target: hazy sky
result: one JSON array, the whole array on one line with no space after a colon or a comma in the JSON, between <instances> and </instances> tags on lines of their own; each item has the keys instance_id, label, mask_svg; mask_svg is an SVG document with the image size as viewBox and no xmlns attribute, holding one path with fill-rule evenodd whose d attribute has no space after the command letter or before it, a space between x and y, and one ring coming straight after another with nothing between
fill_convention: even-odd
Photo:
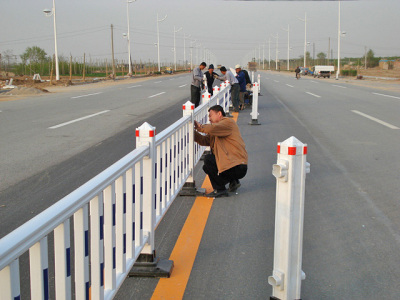
<instances>
[{"instance_id":1,"label":"hazy sky","mask_svg":"<svg viewBox=\"0 0 400 300\"><path fill-rule=\"evenodd\" d=\"M269 38L271 41L271 58L275 57L276 39L271 36L279 34L279 58L287 59L287 32L282 29L290 26L291 59L303 55L304 43L304 22L298 19L307 15L307 41L311 43L307 50L313 55L315 43L315 54L328 51L328 41L330 36L333 57L337 57L338 1L272 1L174 0L139 0L129 5L132 55L133 60L151 60L157 62L157 51L156 17L158 12L160 18L168 15L167 19L160 23L160 51L161 61L173 62L173 36L174 26L184 28L176 34L177 61L183 61L183 34L189 35L204 47L210 50L216 57L212 62L230 66L245 61L259 45L265 45L264 55L268 60L269 48ZM81 57L85 52L88 59L111 59L111 34L110 25L114 24L114 48L116 58L127 60L127 40L122 37L127 31L127 0L56 0L57 31L59 55ZM341 57L363 56L365 47L372 48L376 56L389 56L400 55L400 0L368 1L341 1L341 28L347 35L341 40ZM17 0L9 1L1 0L0 19L0 54L9 49L18 57L28 46L39 46L49 54L54 54L53 22L52 17L46 17L43 12L44 8L52 8L52 0ZM190 61L189 39L186 39L186 59ZM196 60L196 49L192 58ZM264 50L261 46L261 57Z\"/></svg>"}]
</instances>

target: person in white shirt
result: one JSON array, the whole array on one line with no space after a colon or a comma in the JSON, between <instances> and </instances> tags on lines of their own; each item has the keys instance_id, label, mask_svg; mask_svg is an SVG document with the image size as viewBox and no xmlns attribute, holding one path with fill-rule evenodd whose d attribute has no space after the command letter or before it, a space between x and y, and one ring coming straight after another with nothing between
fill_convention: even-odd
<instances>
[{"instance_id":1,"label":"person in white shirt","mask_svg":"<svg viewBox=\"0 0 400 300\"><path fill-rule=\"evenodd\" d=\"M224 81L227 80L230 82L231 86L232 103L235 112L239 112L239 95L240 89L239 82L233 73L229 70L229 72L223 65L220 69L220 70L223 75L224 76L220 76L217 78Z\"/></svg>"}]
</instances>

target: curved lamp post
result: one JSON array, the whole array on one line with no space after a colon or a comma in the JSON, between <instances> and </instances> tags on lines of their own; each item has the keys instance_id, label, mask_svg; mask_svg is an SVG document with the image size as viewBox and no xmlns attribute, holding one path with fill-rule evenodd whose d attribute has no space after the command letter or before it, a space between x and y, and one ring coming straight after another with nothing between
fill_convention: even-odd
<instances>
[{"instance_id":1,"label":"curved lamp post","mask_svg":"<svg viewBox=\"0 0 400 300\"><path fill-rule=\"evenodd\" d=\"M161 70L160 63L160 54L159 37L159 22L160 22L164 21L167 17L167 15L164 15L166 16L162 19L159 19L158 12L157 15L157 41L158 57L158 72L162 71Z\"/></svg>"},{"instance_id":2,"label":"curved lamp post","mask_svg":"<svg viewBox=\"0 0 400 300\"><path fill-rule=\"evenodd\" d=\"M56 15L55 4L55 0L53 0L53 6L52 10L48 9L44 9L43 11L47 17L53 16L54 29L54 33L55 51L55 56L56 74L56 80L58 81L60 80L59 69L58 58L57 43L56 24Z\"/></svg>"}]
</instances>

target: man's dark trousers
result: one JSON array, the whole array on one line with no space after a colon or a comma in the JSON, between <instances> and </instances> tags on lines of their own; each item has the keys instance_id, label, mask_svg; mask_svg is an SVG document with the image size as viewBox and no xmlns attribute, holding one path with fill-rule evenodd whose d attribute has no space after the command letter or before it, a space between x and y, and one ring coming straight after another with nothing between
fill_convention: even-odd
<instances>
[{"instance_id":1,"label":"man's dark trousers","mask_svg":"<svg viewBox=\"0 0 400 300\"><path fill-rule=\"evenodd\" d=\"M231 90L232 104L235 109L239 109L239 97L240 87L238 83L236 83L232 85Z\"/></svg>"},{"instance_id":2,"label":"man's dark trousers","mask_svg":"<svg viewBox=\"0 0 400 300\"><path fill-rule=\"evenodd\" d=\"M247 171L247 165L241 164L234 167L223 172L219 173L216 162L215 156L216 155L212 154L205 155L203 168L204 172L208 175L214 190L221 191L226 190L225 185L233 180L237 180L242 178L246 175Z\"/></svg>"},{"instance_id":3,"label":"man's dark trousers","mask_svg":"<svg viewBox=\"0 0 400 300\"><path fill-rule=\"evenodd\" d=\"M191 101L194 105L195 103L195 107L198 107L200 103L200 98L201 94L200 87L197 87L193 85L191 85Z\"/></svg>"}]
</instances>

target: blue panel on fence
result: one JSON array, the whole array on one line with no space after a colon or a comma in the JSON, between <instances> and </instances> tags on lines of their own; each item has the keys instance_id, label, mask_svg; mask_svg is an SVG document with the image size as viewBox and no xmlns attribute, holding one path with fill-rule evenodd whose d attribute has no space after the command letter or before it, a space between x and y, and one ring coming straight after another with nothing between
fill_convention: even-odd
<instances>
[{"instance_id":1,"label":"blue panel on fence","mask_svg":"<svg viewBox=\"0 0 400 300\"><path fill-rule=\"evenodd\" d=\"M126 193L124 193L123 196L123 213L126 214Z\"/></svg>"},{"instance_id":2,"label":"blue panel on fence","mask_svg":"<svg viewBox=\"0 0 400 300\"><path fill-rule=\"evenodd\" d=\"M116 224L116 205L114 202L113 206L112 210L113 208L113 226L117 225Z\"/></svg>"},{"instance_id":3,"label":"blue panel on fence","mask_svg":"<svg viewBox=\"0 0 400 300\"><path fill-rule=\"evenodd\" d=\"M44 295L44 299L47 300L49 299L49 289L48 274L48 270L47 268L43 270L43 281Z\"/></svg>"},{"instance_id":4,"label":"blue panel on fence","mask_svg":"<svg viewBox=\"0 0 400 300\"><path fill-rule=\"evenodd\" d=\"M125 255L126 251L126 233L124 233L123 236L123 252Z\"/></svg>"},{"instance_id":5,"label":"blue panel on fence","mask_svg":"<svg viewBox=\"0 0 400 300\"><path fill-rule=\"evenodd\" d=\"M165 181L165 195L167 195L167 191L168 185L167 181Z\"/></svg>"},{"instance_id":6,"label":"blue panel on fence","mask_svg":"<svg viewBox=\"0 0 400 300\"><path fill-rule=\"evenodd\" d=\"M14 297L14 300L20 300L21 298L19 294L18 296Z\"/></svg>"},{"instance_id":7,"label":"blue panel on fence","mask_svg":"<svg viewBox=\"0 0 400 300\"><path fill-rule=\"evenodd\" d=\"M71 276L71 261L70 252L70 248L67 248L66 251L66 276L69 277Z\"/></svg>"},{"instance_id":8,"label":"blue panel on fence","mask_svg":"<svg viewBox=\"0 0 400 300\"><path fill-rule=\"evenodd\" d=\"M101 263L100 266L100 285L103 286L104 286L104 263Z\"/></svg>"},{"instance_id":9,"label":"blue panel on fence","mask_svg":"<svg viewBox=\"0 0 400 300\"><path fill-rule=\"evenodd\" d=\"M162 168L163 170L162 165L163 165L162 162L162 158L160 158L160 173L162 173Z\"/></svg>"},{"instance_id":10,"label":"blue panel on fence","mask_svg":"<svg viewBox=\"0 0 400 300\"><path fill-rule=\"evenodd\" d=\"M89 252L89 239L88 230L86 230L85 233L85 257L87 257Z\"/></svg>"},{"instance_id":11,"label":"blue panel on fence","mask_svg":"<svg viewBox=\"0 0 400 300\"><path fill-rule=\"evenodd\" d=\"M116 247L113 247L113 269L117 268L116 267Z\"/></svg>"},{"instance_id":12,"label":"blue panel on fence","mask_svg":"<svg viewBox=\"0 0 400 300\"><path fill-rule=\"evenodd\" d=\"M168 156L167 158L167 153L165 153L165 168L169 167L168 166L168 158L167 160Z\"/></svg>"},{"instance_id":13,"label":"blue panel on fence","mask_svg":"<svg viewBox=\"0 0 400 300\"><path fill-rule=\"evenodd\" d=\"M90 300L89 294L90 290L89 292L90 286L89 282L86 282L85 286L86 290L86 295L85 296L86 300Z\"/></svg>"},{"instance_id":14,"label":"blue panel on fence","mask_svg":"<svg viewBox=\"0 0 400 300\"><path fill-rule=\"evenodd\" d=\"M170 149L170 163L172 163L172 149Z\"/></svg>"},{"instance_id":15,"label":"blue panel on fence","mask_svg":"<svg viewBox=\"0 0 400 300\"><path fill-rule=\"evenodd\" d=\"M154 194L154 209L158 208L157 207L157 196L158 195Z\"/></svg>"},{"instance_id":16,"label":"blue panel on fence","mask_svg":"<svg viewBox=\"0 0 400 300\"><path fill-rule=\"evenodd\" d=\"M102 216L100 216L100 240L103 240L104 236L104 217Z\"/></svg>"},{"instance_id":17,"label":"blue panel on fence","mask_svg":"<svg viewBox=\"0 0 400 300\"><path fill-rule=\"evenodd\" d=\"M143 212L141 212L140 215L140 228L142 231L143 227Z\"/></svg>"}]
</instances>

